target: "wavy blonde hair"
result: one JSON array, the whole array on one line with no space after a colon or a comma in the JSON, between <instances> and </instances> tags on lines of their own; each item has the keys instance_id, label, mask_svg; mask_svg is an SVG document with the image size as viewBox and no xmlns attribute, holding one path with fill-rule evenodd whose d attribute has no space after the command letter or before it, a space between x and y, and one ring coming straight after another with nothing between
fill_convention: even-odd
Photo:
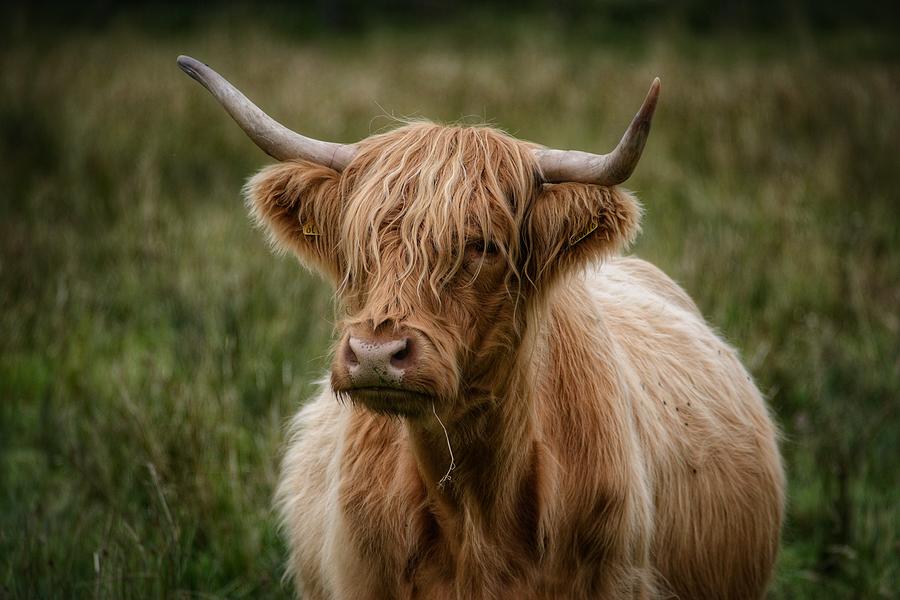
<instances>
[{"instance_id":1,"label":"wavy blonde hair","mask_svg":"<svg viewBox=\"0 0 900 600\"><path fill-rule=\"evenodd\" d=\"M341 195L345 203L339 239L346 261L342 289L352 288L355 282L368 277L379 279L387 275L404 279L414 275L418 296L428 290L439 300L442 288L459 273L462 267L467 244L477 240L492 244L509 265L511 274L518 276L520 245L518 236L531 198L539 185L538 167L530 151L531 146L495 129L476 126L445 126L427 122L409 122L405 126L361 141L359 154L342 179ZM383 263L392 254L403 258L401 268Z\"/></svg>"}]
</instances>

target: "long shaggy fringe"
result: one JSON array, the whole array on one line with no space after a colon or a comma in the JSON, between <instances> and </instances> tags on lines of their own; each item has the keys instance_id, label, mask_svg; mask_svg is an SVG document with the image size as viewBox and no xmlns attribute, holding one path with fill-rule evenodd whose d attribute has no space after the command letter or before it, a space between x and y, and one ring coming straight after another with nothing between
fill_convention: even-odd
<instances>
[{"instance_id":1,"label":"long shaggy fringe","mask_svg":"<svg viewBox=\"0 0 900 600\"><path fill-rule=\"evenodd\" d=\"M508 263L510 274L518 275L520 245L518 235L527 204L538 184L537 166L527 145L494 129L470 126L447 127L427 122L414 122L395 130L363 140L357 159L342 179L342 196L346 202L340 238L341 243L359 245L343 250L347 260L341 291L353 288L355 282L373 278L380 280L387 276L401 280L414 275L418 300L426 291L439 300L442 288L461 272L467 245L475 241L492 243ZM403 265L385 264L385 257L396 256L399 248Z\"/></svg>"}]
</instances>

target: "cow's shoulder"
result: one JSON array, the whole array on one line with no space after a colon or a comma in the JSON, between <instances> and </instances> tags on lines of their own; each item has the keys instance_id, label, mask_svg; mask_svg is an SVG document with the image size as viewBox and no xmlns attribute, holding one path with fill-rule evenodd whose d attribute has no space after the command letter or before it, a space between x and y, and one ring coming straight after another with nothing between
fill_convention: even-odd
<instances>
[{"instance_id":1,"label":"cow's shoulder","mask_svg":"<svg viewBox=\"0 0 900 600\"><path fill-rule=\"evenodd\" d=\"M291 556L287 570L304 591L304 597L330 597L326 590L333 588L329 565L335 549L334 531L328 526L336 520L334 513L340 480L340 461L343 430L350 415L350 409L338 402L327 382L323 381L318 394L307 402L291 420L288 430L288 440L282 463L281 476L276 495L276 502L280 515L284 535L290 540Z\"/></svg>"},{"instance_id":2,"label":"cow's shoulder","mask_svg":"<svg viewBox=\"0 0 900 600\"><path fill-rule=\"evenodd\" d=\"M697 306L687 293L670 277L660 269L651 263L634 256L611 258L600 266L596 271L596 278L602 282L641 288L643 292L660 298L699 316L700 312Z\"/></svg>"}]
</instances>

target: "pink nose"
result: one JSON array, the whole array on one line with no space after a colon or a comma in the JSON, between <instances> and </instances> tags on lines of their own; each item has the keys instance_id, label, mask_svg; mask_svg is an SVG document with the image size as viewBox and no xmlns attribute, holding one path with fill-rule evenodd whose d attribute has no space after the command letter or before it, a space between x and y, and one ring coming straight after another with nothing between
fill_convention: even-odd
<instances>
[{"instance_id":1,"label":"pink nose","mask_svg":"<svg viewBox=\"0 0 900 600\"><path fill-rule=\"evenodd\" d=\"M355 387L366 387L395 386L400 385L405 371L414 364L414 346L411 338L403 337L394 339L370 340L350 336L345 346L343 356L351 381Z\"/></svg>"}]
</instances>

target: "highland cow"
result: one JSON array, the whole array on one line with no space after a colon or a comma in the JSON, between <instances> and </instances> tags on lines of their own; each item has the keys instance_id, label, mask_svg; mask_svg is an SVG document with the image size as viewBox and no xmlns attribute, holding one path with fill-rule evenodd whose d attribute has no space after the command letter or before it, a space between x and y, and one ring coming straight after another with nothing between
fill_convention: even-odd
<instances>
[{"instance_id":1,"label":"highland cow","mask_svg":"<svg viewBox=\"0 0 900 600\"><path fill-rule=\"evenodd\" d=\"M318 141L290 131L271 119L210 68L185 56L178 64L213 93L257 145L280 162L250 179L245 190L251 212L279 248L287 249L336 287L340 310L331 376L294 418L276 497L290 551L289 572L305 598L551 598L761 598L765 593L779 545L785 487L775 430L761 395L734 350L710 329L687 293L653 265L621 254L638 233L642 208L621 186L635 168L648 134L659 91L658 79L616 150L606 155L545 149L490 128L413 122L348 146Z\"/></svg>"}]
</instances>

